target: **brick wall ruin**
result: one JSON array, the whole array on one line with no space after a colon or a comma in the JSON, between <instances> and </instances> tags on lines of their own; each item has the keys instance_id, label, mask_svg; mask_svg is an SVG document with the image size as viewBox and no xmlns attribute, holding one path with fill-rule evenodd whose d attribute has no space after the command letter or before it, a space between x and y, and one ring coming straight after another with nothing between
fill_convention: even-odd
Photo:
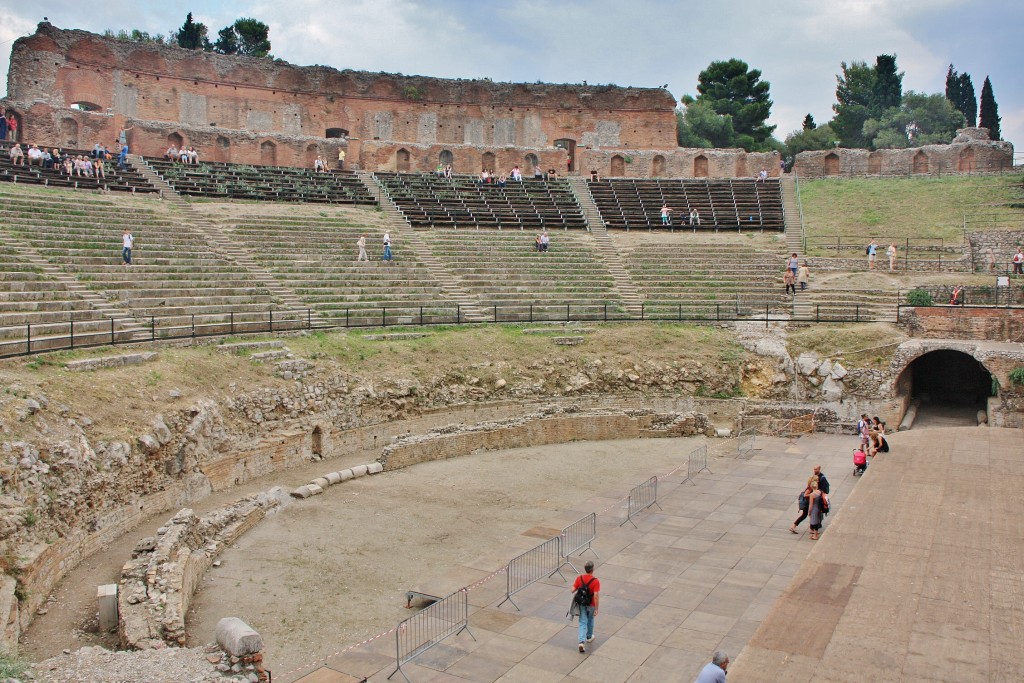
<instances>
[{"instance_id":1,"label":"brick wall ruin","mask_svg":"<svg viewBox=\"0 0 1024 683\"><path fill-rule=\"evenodd\" d=\"M953 143L946 145L927 145L915 148L870 150L841 148L798 153L793 170L801 177L816 177L862 175L944 175L1001 172L1013 169L1013 145L1007 142L989 140L987 129L966 128L958 130Z\"/></svg>"}]
</instances>

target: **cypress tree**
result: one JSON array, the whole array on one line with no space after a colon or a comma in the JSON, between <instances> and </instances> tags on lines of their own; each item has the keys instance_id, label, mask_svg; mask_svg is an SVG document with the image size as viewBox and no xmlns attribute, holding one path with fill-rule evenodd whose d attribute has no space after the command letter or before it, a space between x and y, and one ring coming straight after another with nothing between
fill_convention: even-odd
<instances>
[{"instance_id":1,"label":"cypress tree","mask_svg":"<svg viewBox=\"0 0 1024 683\"><path fill-rule=\"evenodd\" d=\"M804 131L808 131L816 129L817 125L814 120L812 115L809 112L805 117L803 121L802 128Z\"/></svg>"},{"instance_id":2,"label":"cypress tree","mask_svg":"<svg viewBox=\"0 0 1024 683\"><path fill-rule=\"evenodd\" d=\"M978 103L970 74L964 73L959 75L959 89L960 99L956 106L965 116L968 126L973 127L977 126L977 121Z\"/></svg>"},{"instance_id":3,"label":"cypress tree","mask_svg":"<svg viewBox=\"0 0 1024 683\"><path fill-rule=\"evenodd\" d=\"M998 106L995 100L992 86L989 77L986 77L982 89L980 103L980 126L989 130L990 139L995 140L1000 140L1001 136L1000 123L1001 119L998 114Z\"/></svg>"},{"instance_id":4,"label":"cypress tree","mask_svg":"<svg viewBox=\"0 0 1024 683\"><path fill-rule=\"evenodd\" d=\"M899 107L902 101L902 82L903 74L897 72L896 61L896 55L883 54L876 57L875 74L875 81L873 87L871 112L874 118L880 118L884 111L891 108Z\"/></svg>"}]
</instances>

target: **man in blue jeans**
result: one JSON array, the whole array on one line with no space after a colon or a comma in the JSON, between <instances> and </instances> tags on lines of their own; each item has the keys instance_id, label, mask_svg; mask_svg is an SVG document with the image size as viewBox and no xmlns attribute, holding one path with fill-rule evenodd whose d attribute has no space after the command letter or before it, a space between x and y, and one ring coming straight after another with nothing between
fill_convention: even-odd
<instances>
[{"instance_id":1,"label":"man in blue jeans","mask_svg":"<svg viewBox=\"0 0 1024 683\"><path fill-rule=\"evenodd\" d=\"M576 578L571 588L574 594L583 585L587 586L592 597L589 605L579 605L579 619L578 646L580 652L585 652L585 644L594 641L594 625L599 606L600 581L593 575L594 565L593 561L587 561L584 567L586 572Z\"/></svg>"}]
</instances>

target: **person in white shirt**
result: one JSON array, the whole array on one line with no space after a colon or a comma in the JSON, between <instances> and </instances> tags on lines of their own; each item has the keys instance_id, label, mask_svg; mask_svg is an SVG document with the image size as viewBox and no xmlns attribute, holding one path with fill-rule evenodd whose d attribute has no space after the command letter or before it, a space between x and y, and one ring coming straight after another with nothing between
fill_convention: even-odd
<instances>
[{"instance_id":1,"label":"person in white shirt","mask_svg":"<svg viewBox=\"0 0 1024 683\"><path fill-rule=\"evenodd\" d=\"M132 265L132 250L134 242L133 235L127 227L123 229L122 242L122 251L123 265L128 266Z\"/></svg>"}]
</instances>

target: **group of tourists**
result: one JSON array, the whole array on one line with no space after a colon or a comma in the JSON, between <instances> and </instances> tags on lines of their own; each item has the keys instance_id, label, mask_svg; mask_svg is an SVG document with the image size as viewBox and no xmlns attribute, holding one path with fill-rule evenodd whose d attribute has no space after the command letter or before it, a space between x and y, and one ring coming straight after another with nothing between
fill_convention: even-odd
<instances>
[{"instance_id":1,"label":"group of tourists","mask_svg":"<svg viewBox=\"0 0 1024 683\"><path fill-rule=\"evenodd\" d=\"M796 252L793 252L787 260L783 278L786 295L795 295L796 291L796 286L799 282L801 292L806 290L809 283L809 269L805 260L801 262Z\"/></svg>"},{"instance_id":2,"label":"group of tourists","mask_svg":"<svg viewBox=\"0 0 1024 683\"><path fill-rule=\"evenodd\" d=\"M393 260L393 255L391 249L391 237L389 231L385 231L382 239L383 249L382 261L389 262ZM358 249L357 262L364 261L369 261L366 249L366 235L364 234L359 237L356 244Z\"/></svg>"},{"instance_id":3,"label":"group of tourists","mask_svg":"<svg viewBox=\"0 0 1024 683\"><path fill-rule=\"evenodd\" d=\"M873 271L876 267L877 253L879 246L876 240L873 238L866 248L866 254L868 258L868 269ZM894 272L896 267L897 249L895 243L891 243L886 250L886 254L889 262L889 271Z\"/></svg>"},{"instance_id":4,"label":"group of tourists","mask_svg":"<svg viewBox=\"0 0 1024 683\"><path fill-rule=\"evenodd\" d=\"M179 149L176 145L172 144L166 151L164 156L165 160L179 162L185 164L198 164L199 155L197 151L194 147L187 147L183 146Z\"/></svg>"},{"instance_id":5,"label":"group of tourists","mask_svg":"<svg viewBox=\"0 0 1024 683\"><path fill-rule=\"evenodd\" d=\"M0 141L17 141L18 121L13 112L0 109Z\"/></svg>"},{"instance_id":6,"label":"group of tourists","mask_svg":"<svg viewBox=\"0 0 1024 683\"><path fill-rule=\"evenodd\" d=\"M700 216L698 211L694 206L689 213L683 215L680 225L687 225L691 227L699 227L701 223ZM663 227L672 227L672 213L675 211L666 203L661 208L660 213ZM685 223L682 221L689 221Z\"/></svg>"},{"instance_id":7,"label":"group of tourists","mask_svg":"<svg viewBox=\"0 0 1024 683\"><path fill-rule=\"evenodd\" d=\"M20 144L16 143L7 151L13 165L28 166L37 166L43 169L51 169L68 176L106 179L106 163L112 159L109 149L97 145L93 152L88 155L82 154L74 155L56 148L49 149L41 148L34 144L28 146L27 152L23 150Z\"/></svg>"}]
</instances>

